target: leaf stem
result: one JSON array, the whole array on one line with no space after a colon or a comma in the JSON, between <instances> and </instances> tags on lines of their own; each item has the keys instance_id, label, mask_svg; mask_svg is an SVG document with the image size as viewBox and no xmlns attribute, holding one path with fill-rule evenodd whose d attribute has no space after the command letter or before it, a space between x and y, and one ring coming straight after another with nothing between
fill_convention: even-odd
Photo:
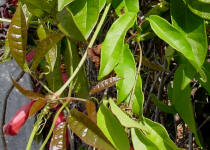
<instances>
[{"instance_id":1,"label":"leaf stem","mask_svg":"<svg viewBox=\"0 0 210 150\"><path fill-rule=\"evenodd\" d=\"M65 102L62 106L57 112L53 120L53 122L51 126L50 130L47 136L42 144L40 148L40 150L43 150L49 139L50 138L56 123L56 121L59 115L63 109L67 106L70 101L69 100Z\"/></svg>"},{"instance_id":2,"label":"leaf stem","mask_svg":"<svg viewBox=\"0 0 210 150\"><path fill-rule=\"evenodd\" d=\"M65 83L57 92L56 90L56 93L54 94L58 96L62 94L65 89L72 81L75 77L79 71L80 69L83 65L87 57L87 50L92 47L100 30L104 22L109 10L111 4L108 4L105 9L98 25L90 42L82 58L77 67L71 76Z\"/></svg>"},{"instance_id":3,"label":"leaf stem","mask_svg":"<svg viewBox=\"0 0 210 150\"><path fill-rule=\"evenodd\" d=\"M4 22L11 23L11 20L9 19L4 18L0 18L0 22Z\"/></svg>"},{"instance_id":4,"label":"leaf stem","mask_svg":"<svg viewBox=\"0 0 210 150\"><path fill-rule=\"evenodd\" d=\"M133 87L130 99L129 104L129 108L132 108L133 103L133 99L135 92L137 82L138 78L138 77L140 74L140 70L142 62L142 50L140 42L141 41L137 42L139 49L140 52L139 63L136 74L134 87Z\"/></svg>"}]
</instances>

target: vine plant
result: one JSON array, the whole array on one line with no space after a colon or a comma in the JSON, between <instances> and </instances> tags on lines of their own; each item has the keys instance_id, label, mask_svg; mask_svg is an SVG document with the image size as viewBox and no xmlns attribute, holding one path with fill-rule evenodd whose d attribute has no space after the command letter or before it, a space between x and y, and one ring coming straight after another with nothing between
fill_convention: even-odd
<instances>
[{"instance_id":1,"label":"vine plant","mask_svg":"<svg viewBox=\"0 0 210 150\"><path fill-rule=\"evenodd\" d=\"M68 134L68 128L79 137L85 143L97 149L112 150L116 149L121 150L128 150L133 148L136 150L145 149L173 150L180 149L176 145L170 138L166 130L162 125L147 118L143 115L144 95L142 88L142 81L140 72L142 65L146 66L154 70L165 71L169 69L150 61L144 56L141 41L145 41L157 36L168 44L167 49L174 50L170 57L174 57L178 66L172 82L169 86L169 101L171 105L166 104L161 101L153 94L152 99L159 109L168 113L178 114L188 126L194 135L196 142L199 147L203 146L202 141L197 131L191 99L191 84L192 80L198 80L201 86L205 88L210 95L210 65L206 60L207 50L208 48L206 30L206 24L210 18L210 0L170 0L170 2L162 1L142 16L138 0L23 0L18 2L18 6L10 24L9 29L5 43L5 54L1 59L7 59L8 51L23 71L29 74L39 83L44 87L46 91L42 93L36 93L25 89L11 78L14 85L22 94L31 100L20 109L7 124L2 127L2 130L5 135L13 136L17 134L28 118L38 113L37 118L27 145L26 149L29 150L36 134L40 134L50 116L52 115L52 111L56 109L56 113L49 131L40 148L43 150L50 139L50 144L49 149L69 149ZM98 76L98 80L103 80L89 91L86 75L84 69L84 64L88 56L100 67ZM117 93L117 97L105 97L97 101L99 109L96 110L94 94L114 85L116 83ZM27 40L27 33L32 24L35 24L35 28L39 39L34 41L36 46L33 50L29 48ZM105 38L102 37L102 28L106 26L107 15L111 15L115 19L105 35ZM87 115L72 107L76 100L86 104ZM132 43L136 43L139 56L134 56L132 52ZM97 48L94 47L99 40L97 39L104 39L101 46ZM170 17L161 17L161 15L170 9ZM82 49L86 48L80 60L78 49ZM67 67L63 72L60 68L61 62ZM120 107L123 102L126 108ZM46 81L41 80L44 75ZM4 141L4 147L6 150L6 144ZM2 18L1 21L8 21ZM139 58L137 62L135 58Z\"/></svg>"}]
</instances>

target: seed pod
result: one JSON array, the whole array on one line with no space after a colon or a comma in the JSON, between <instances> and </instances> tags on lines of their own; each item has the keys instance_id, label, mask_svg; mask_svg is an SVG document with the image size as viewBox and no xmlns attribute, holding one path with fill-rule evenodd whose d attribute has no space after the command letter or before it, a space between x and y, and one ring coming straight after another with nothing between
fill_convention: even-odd
<instances>
[{"instance_id":1,"label":"seed pod","mask_svg":"<svg viewBox=\"0 0 210 150\"><path fill-rule=\"evenodd\" d=\"M92 95L103 90L112 86L116 84L115 83L119 81L120 80L122 79L118 77L111 77L111 78L104 80L100 82L90 90L89 95Z\"/></svg>"}]
</instances>

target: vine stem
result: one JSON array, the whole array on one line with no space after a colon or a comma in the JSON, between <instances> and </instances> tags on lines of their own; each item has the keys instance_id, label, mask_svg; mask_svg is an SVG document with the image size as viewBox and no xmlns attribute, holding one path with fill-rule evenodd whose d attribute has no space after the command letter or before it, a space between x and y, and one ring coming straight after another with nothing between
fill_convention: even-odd
<instances>
[{"instance_id":1,"label":"vine stem","mask_svg":"<svg viewBox=\"0 0 210 150\"><path fill-rule=\"evenodd\" d=\"M4 18L0 18L0 22L4 22L11 23L11 20L9 19Z\"/></svg>"},{"instance_id":2,"label":"vine stem","mask_svg":"<svg viewBox=\"0 0 210 150\"><path fill-rule=\"evenodd\" d=\"M79 71L80 69L83 65L87 57L87 50L92 47L100 30L104 22L109 10L111 4L108 4L105 9L98 25L97 26L97 27L91 40L82 58L77 67L71 76L59 90L55 92L55 95L59 96L60 95L61 95L66 88L72 81L75 77Z\"/></svg>"},{"instance_id":3,"label":"vine stem","mask_svg":"<svg viewBox=\"0 0 210 150\"><path fill-rule=\"evenodd\" d=\"M40 148L40 150L43 150L49 139L50 138L56 123L56 121L59 115L63 109L67 106L70 101L68 99L57 112L53 120L53 122L51 126L50 131L49 131L47 136L42 144Z\"/></svg>"},{"instance_id":4,"label":"vine stem","mask_svg":"<svg viewBox=\"0 0 210 150\"><path fill-rule=\"evenodd\" d=\"M133 103L133 99L135 91L138 78L139 74L140 74L140 70L142 62L142 50L140 42L137 42L139 49L140 52L139 63L136 74L135 79L134 87L133 87L130 99L129 104L129 108L132 108Z\"/></svg>"}]
</instances>

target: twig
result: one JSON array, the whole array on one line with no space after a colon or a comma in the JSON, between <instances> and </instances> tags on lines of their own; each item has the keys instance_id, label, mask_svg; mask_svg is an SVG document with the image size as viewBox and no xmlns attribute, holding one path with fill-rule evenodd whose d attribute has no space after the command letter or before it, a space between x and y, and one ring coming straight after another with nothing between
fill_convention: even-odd
<instances>
[{"instance_id":1,"label":"twig","mask_svg":"<svg viewBox=\"0 0 210 150\"><path fill-rule=\"evenodd\" d=\"M193 150L193 136L191 131L189 131L189 143L188 141L189 146L188 150Z\"/></svg>"},{"instance_id":2,"label":"twig","mask_svg":"<svg viewBox=\"0 0 210 150\"><path fill-rule=\"evenodd\" d=\"M5 119L7 106L7 102L10 94L12 91L14 87L13 83L8 90L5 97L3 101L3 105L1 119L1 126L0 124L1 132L1 138L3 145L4 150L8 150L7 147L7 145L4 133L3 132L3 126L5 123ZM25 73L23 70L17 77L15 80L17 82L22 78Z\"/></svg>"},{"instance_id":3,"label":"twig","mask_svg":"<svg viewBox=\"0 0 210 150\"><path fill-rule=\"evenodd\" d=\"M204 122L199 126L198 130L199 130L210 120L210 116L209 116L205 119L207 120L202 121Z\"/></svg>"}]
</instances>

